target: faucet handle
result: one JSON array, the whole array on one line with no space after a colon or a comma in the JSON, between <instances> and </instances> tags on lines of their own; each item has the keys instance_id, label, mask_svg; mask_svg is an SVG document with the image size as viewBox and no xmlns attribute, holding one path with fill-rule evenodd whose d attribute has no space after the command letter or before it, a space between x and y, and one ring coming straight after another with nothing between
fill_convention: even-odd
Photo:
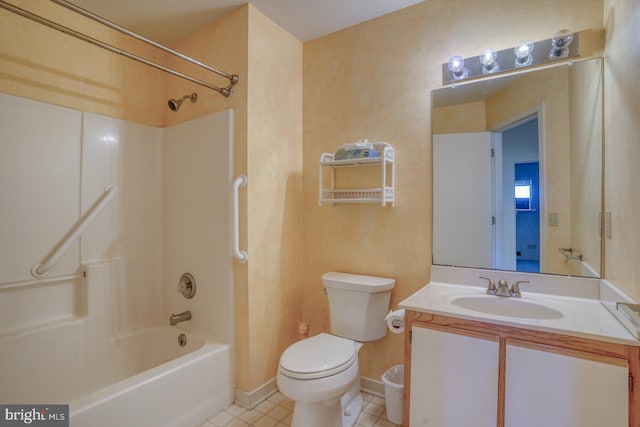
<instances>
[{"instance_id":1,"label":"faucet handle","mask_svg":"<svg viewBox=\"0 0 640 427\"><path fill-rule=\"evenodd\" d=\"M493 280L489 278L481 276L478 277L481 279L483 279L488 281L488 286L486 292L487 294L491 295L495 295L497 288Z\"/></svg>"},{"instance_id":2,"label":"faucet handle","mask_svg":"<svg viewBox=\"0 0 640 427\"><path fill-rule=\"evenodd\" d=\"M510 290L511 296L513 297L520 298L521 296L519 285L521 283L530 283L530 281L526 280L522 280L524 281L516 281L512 286Z\"/></svg>"}]
</instances>

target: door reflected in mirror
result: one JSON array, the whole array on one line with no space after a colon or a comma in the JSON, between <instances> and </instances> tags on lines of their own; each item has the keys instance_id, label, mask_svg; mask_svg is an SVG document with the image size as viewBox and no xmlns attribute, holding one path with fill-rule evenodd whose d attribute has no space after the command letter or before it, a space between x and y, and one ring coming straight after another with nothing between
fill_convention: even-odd
<instances>
[{"instance_id":1,"label":"door reflected in mirror","mask_svg":"<svg viewBox=\"0 0 640 427\"><path fill-rule=\"evenodd\" d=\"M596 277L600 277L602 254L601 224L602 184L602 60L598 58L567 65L440 89L432 92L433 169L433 264ZM571 248L573 254L582 254L582 260L567 258L559 248Z\"/></svg>"}]
</instances>

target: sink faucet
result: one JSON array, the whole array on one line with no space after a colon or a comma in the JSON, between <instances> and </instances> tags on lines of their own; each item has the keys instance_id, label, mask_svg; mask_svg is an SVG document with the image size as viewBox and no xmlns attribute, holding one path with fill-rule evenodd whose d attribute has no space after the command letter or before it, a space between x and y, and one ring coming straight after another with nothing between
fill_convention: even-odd
<instances>
[{"instance_id":1,"label":"sink faucet","mask_svg":"<svg viewBox=\"0 0 640 427\"><path fill-rule=\"evenodd\" d=\"M189 311L184 311L184 312L177 314L171 314L170 319L170 325L173 326L177 325L180 322L186 321L191 319L192 317L191 312Z\"/></svg>"},{"instance_id":2,"label":"sink faucet","mask_svg":"<svg viewBox=\"0 0 640 427\"><path fill-rule=\"evenodd\" d=\"M521 296L519 285L521 283L529 283L529 281L516 281L510 289L507 281L502 279L498 281L497 286L495 282L489 278L480 276L479 278L483 279L488 281L488 285L486 293L490 295L494 295L504 297L511 297L520 298Z\"/></svg>"},{"instance_id":3,"label":"sink faucet","mask_svg":"<svg viewBox=\"0 0 640 427\"><path fill-rule=\"evenodd\" d=\"M508 297L512 296L507 281L503 279L502 279L498 281L495 295L497 296Z\"/></svg>"}]
</instances>

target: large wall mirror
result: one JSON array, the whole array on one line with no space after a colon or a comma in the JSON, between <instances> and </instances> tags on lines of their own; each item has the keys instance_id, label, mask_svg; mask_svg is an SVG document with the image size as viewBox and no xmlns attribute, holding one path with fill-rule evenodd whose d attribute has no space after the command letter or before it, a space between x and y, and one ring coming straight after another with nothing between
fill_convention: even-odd
<instances>
[{"instance_id":1,"label":"large wall mirror","mask_svg":"<svg viewBox=\"0 0 640 427\"><path fill-rule=\"evenodd\" d=\"M603 96L602 58L596 58L566 65L503 76L436 90L432 93L433 171L433 264L583 276L600 277L602 258Z\"/></svg>"}]
</instances>

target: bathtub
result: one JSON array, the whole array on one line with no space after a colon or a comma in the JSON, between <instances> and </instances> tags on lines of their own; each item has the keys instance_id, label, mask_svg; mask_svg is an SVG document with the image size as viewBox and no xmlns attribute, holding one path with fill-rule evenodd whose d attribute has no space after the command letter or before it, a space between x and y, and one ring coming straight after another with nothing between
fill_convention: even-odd
<instances>
[{"instance_id":1,"label":"bathtub","mask_svg":"<svg viewBox=\"0 0 640 427\"><path fill-rule=\"evenodd\" d=\"M206 341L193 333L178 327L159 326L138 330L125 335L106 339L94 338L92 334L83 335L82 328L75 321L11 337L10 341L0 342L0 403L45 404L61 403L70 405L70 426L75 427L142 427L177 426L192 427L231 404L234 390L234 369L230 346ZM180 346L178 340L180 333L186 336L186 345Z\"/></svg>"}]
</instances>

